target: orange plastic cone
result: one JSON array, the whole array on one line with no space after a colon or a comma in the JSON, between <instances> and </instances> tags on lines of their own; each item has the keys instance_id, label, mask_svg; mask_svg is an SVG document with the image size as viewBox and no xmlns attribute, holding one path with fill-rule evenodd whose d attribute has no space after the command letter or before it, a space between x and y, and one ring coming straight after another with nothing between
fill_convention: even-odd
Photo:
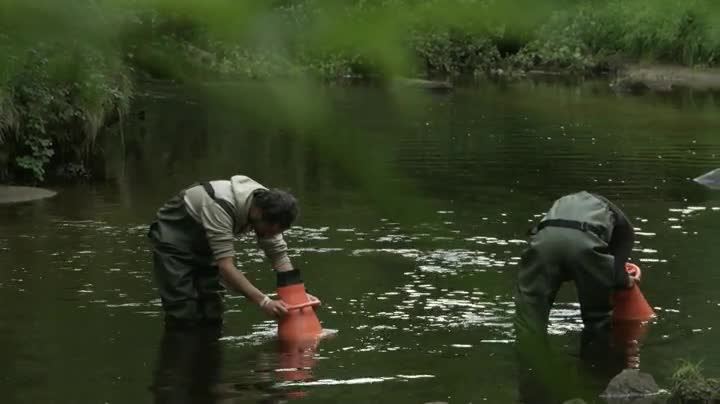
<instances>
[{"instance_id":1,"label":"orange plastic cone","mask_svg":"<svg viewBox=\"0 0 720 404\"><path fill-rule=\"evenodd\" d=\"M616 291L614 295L614 306L613 318L617 321L646 321L654 317L655 313L636 284L631 288ZM636 265L628 263L625 268L628 273L632 273L640 270Z\"/></svg>"},{"instance_id":2,"label":"orange plastic cone","mask_svg":"<svg viewBox=\"0 0 720 404\"><path fill-rule=\"evenodd\" d=\"M319 304L308 299L304 285L300 277L298 269L288 272L282 272L278 273L278 285L277 292L281 300L283 300L288 307L288 313L279 320L278 327L278 335L281 341L300 341L313 340L319 338L322 333L322 327L314 311L313 307Z\"/></svg>"},{"instance_id":3,"label":"orange plastic cone","mask_svg":"<svg viewBox=\"0 0 720 404\"><path fill-rule=\"evenodd\" d=\"M655 316L655 313L636 284L632 288L620 290L614 294L613 331L615 342L618 346L624 347L624 351L626 364L626 368L631 369L638 369L640 365L640 348L641 342L647 334L649 325L648 321ZM627 263L625 268L628 273L633 275L640 272L640 268L633 264Z\"/></svg>"},{"instance_id":4,"label":"orange plastic cone","mask_svg":"<svg viewBox=\"0 0 720 404\"><path fill-rule=\"evenodd\" d=\"M643 340L647 334L650 327L650 324L646 321L627 321L619 320L614 322L613 323L613 336L617 344L622 345L635 341L639 342Z\"/></svg>"},{"instance_id":5,"label":"orange plastic cone","mask_svg":"<svg viewBox=\"0 0 720 404\"><path fill-rule=\"evenodd\" d=\"M617 320L613 322L613 333L616 343L620 344L632 341L640 341L644 339L648 333L649 325L647 321Z\"/></svg>"}]
</instances>

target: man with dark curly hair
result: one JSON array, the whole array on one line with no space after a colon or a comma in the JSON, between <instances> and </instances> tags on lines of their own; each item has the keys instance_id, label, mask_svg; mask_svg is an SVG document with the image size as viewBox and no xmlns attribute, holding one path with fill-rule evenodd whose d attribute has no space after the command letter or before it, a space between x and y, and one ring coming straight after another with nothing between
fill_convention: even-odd
<instances>
[{"instance_id":1,"label":"man with dark curly hair","mask_svg":"<svg viewBox=\"0 0 720 404\"><path fill-rule=\"evenodd\" d=\"M228 180L217 180L194 185L182 190L159 209L148 234L152 245L155 278L165 313L166 324L185 326L222 323L223 308L221 279L228 288L239 292L258 305L269 315L277 317L286 314L287 308L281 300L273 300L254 286L234 264L234 237L252 231L256 236L258 245L264 252L279 277L299 279L299 272L291 264L282 232L289 229L298 214L297 200L290 193L277 189L268 189L247 176L237 175ZM309 299L316 300L314 296L308 295Z\"/></svg>"}]
</instances>

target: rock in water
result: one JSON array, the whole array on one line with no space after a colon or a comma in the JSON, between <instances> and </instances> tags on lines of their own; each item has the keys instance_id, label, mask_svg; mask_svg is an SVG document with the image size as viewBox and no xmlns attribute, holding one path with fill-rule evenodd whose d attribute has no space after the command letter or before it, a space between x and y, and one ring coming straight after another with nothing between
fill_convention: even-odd
<instances>
[{"instance_id":1,"label":"rock in water","mask_svg":"<svg viewBox=\"0 0 720 404\"><path fill-rule=\"evenodd\" d=\"M611 380L601 397L605 398L610 403L650 403L663 402L662 397L666 396L666 392L659 388L651 374L641 372L637 369L625 369Z\"/></svg>"},{"instance_id":2,"label":"rock in water","mask_svg":"<svg viewBox=\"0 0 720 404\"><path fill-rule=\"evenodd\" d=\"M0 185L0 204L19 203L32 201L51 197L56 195L56 192L42 188L19 186L10 186Z\"/></svg>"},{"instance_id":3,"label":"rock in water","mask_svg":"<svg viewBox=\"0 0 720 404\"><path fill-rule=\"evenodd\" d=\"M716 190L720 190L720 169L716 169L693 179L694 181L711 189Z\"/></svg>"},{"instance_id":4,"label":"rock in water","mask_svg":"<svg viewBox=\"0 0 720 404\"><path fill-rule=\"evenodd\" d=\"M400 77L395 79L392 81L396 84L407 87L424 89L434 91L450 91L453 89L453 85L448 81L427 80L423 79L411 78L406 78Z\"/></svg>"}]
</instances>

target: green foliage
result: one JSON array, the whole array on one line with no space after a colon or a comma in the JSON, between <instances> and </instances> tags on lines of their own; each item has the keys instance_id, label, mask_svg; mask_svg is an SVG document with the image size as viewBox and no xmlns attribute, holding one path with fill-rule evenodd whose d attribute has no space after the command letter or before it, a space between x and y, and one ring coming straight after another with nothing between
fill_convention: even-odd
<instances>
[{"instance_id":1,"label":"green foliage","mask_svg":"<svg viewBox=\"0 0 720 404\"><path fill-rule=\"evenodd\" d=\"M496 72L506 68L521 70L548 69L581 74L591 73L606 67L610 60L640 60L710 66L717 65L720 43L719 7L709 0L501 0L358 0L346 2L327 0L274 1L182 0L79 0L72 2L34 0L27 2L0 0L0 147L0 174L8 172L7 163L38 174L52 164L84 166L98 135L106 125L116 121L129 109L134 79L146 77L193 82L215 77L248 78L291 77L302 80L360 77L382 79L395 76L458 76ZM47 161L34 157L29 139L50 139L55 155Z\"/></svg>"},{"instance_id":2,"label":"green foliage","mask_svg":"<svg viewBox=\"0 0 720 404\"><path fill-rule=\"evenodd\" d=\"M36 180L43 181L45 174L45 166L54 154L52 147L52 140L38 137L29 136L23 139L23 146L29 149L30 153L16 158L16 162L19 167L30 170Z\"/></svg>"},{"instance_id":3,"label":"green foliage","mask_svg":"<svg viewBox=\"0 0 720 404\"><path fill-rule=\"evenodd\" d=\"M536 33L537 39L531 41L516 54L509 57L511 64L522 69L529 69L538 68L558 70L565 70L578 73L583 73L595 66L595 61L586 43L582 40L581 35L586 22L581 13L557 12Z\"/></svg>"},{"instance_id":4,"label":"green foliage","mask_svg":"<svg viewBox=\"0 0 720 404\"><path fill-rule=\"evenodd\" d=\"M427 31L414 31L413 36L413 47L417 58L425 64L421 69L421 73L439 73L454 76L473 73L477 70L488 70L498 64L501 59L498 49L491 39L487 36L475 35L460 32L450 31L429 30Z\"/></svg>"},{"instance_id":5,"label":"green foliage","mask_svg":"<svg viewBox=\"0 0 720 404\"><path fill-rule=\"evenodd\" d=\"M262 19L271 22L273 33L253 26L240 45L231 46L233 57L222 58L219 71L241 73L251 77L268 77L277 75L297 75L309 72L322 77L366 76L368 72L384 75L404 74L456 76L506 66L522 70L546 69L586 73L605 67L608 58L678 63L688 65L715 65L720 47L720 28L711 22L719 15L716 7L706 0L681 1L677 0L546 1L532 4L532 11L522 9L523 1L398 1L356 1L340 5L319 1L306 1L280 5L274 11L263 14Z\"/></svg>"},{"instance_id":6,"label":"green foliage","mask_svg":"<svg viewBox=\"0 0 720 404\"><path fill-rule=\"evenodd\" d=\"M648 0L612 0L607 2L581 1L572 6L557 12L536 31L536 38L528 43L512 60L520 68L545 67L584 72L596 68L606 57L618 57L628 60L639 60L690 65L715 65L720 51L720 30L714 22L718 16L717 8L706 0L681 1L677 0L652 1Z\"/></svg>"},{"instance_id":7,"label":"green foliage","mask_svg":"<svg viewBox=\"0 0 720 404\"><path fill-rule=\"evenodd\" d=\"M720 398L720 381L706 378L702 374L702 369L700 364L695 364L688 361L683 361L671 377L673 395L682 402L712 402Z\"/></svg>"},{"instance_id":8,"label":"green foliage","mask_svg":"<svg viewBox=\"0 0 720 404\"><path fill-rule=\"evenodd\" d=\"M11 94L0 86L0 144L2 144L5 139L5 134L15 133L19 121L18 112L13 104Z\"/></svg>"},{"instance_id":9,"label":"green foliage","mask_svg":"<svg viewBox=\"0 0 720 404\"><path fill-rule=\"evenodd\" d=\"M78 163L88 158L98 133L105 123L122 115L129 109L130 97L132 89L130 80L123 67L118 61L100 53L96 49L85 47L69 48L51 42L39 44L23 53L15 53L16 67L7 71L0 111L3 117L11 118L0 129L0 145L8 156L6 163L14 161L18 168L29 170L35 180L44 181L47 167L52 161L54 156L60 157L59 164Z\"/></svg>"},{"instance_id":10,"label":"green foliage","mask_svg":"<svg viewBox=\"0 0 720 404\"><path fill-rule=\"evenodd\" d=\"M611 29L615 31L610 38L614 37L617 41L609 41L604 45L597 42L596 47L611 47L636 57L642 57L655 60L693 65L713 62L715 49L708 47L706 41L710 36L709 28L713 25L709 19L712 14L706 6L710 3L699 0L663 2L655 3L646 1L622 2L615 0L599 13L598 19L609 25L606 30Z\"/></svg>"}]
</instances>

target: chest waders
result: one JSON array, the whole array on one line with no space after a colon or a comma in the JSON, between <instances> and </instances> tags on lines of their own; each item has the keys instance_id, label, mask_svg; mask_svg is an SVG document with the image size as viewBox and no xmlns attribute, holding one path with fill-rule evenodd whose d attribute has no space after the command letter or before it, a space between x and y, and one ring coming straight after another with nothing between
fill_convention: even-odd
<instances>
[{"instance_id":1,"label":"chest waders","mask_svg":"<svg viewBox=\"0 0 720 404\"><path fill-rule=\"evenodd\" d=\"M609 328L612 311L611 296L617 283L614 268L614 256L600 251L606 251L615 220L612 212L605 202L586 192L582 192L559 198L536 228L532 230L529 246L522 255L518 271L516 297L516 331L546 334L550 310L563 281L574 281L580 302L582 318L586 330L603 330Z\"/></svg>"},{"instance_id":2,"label":"chest waders","mask_svg":"<svg viewBox=\"0 0 720 404\"><path fill-rule=\"evenodd\" d=\"M154 275L161 299L167 322L191 325L203 323L218 323L222 321L223 307L222 297L223 289L220 283L218 268L209 245L204 228L188 213L184 200L184 190L159 209L156 219L151 225L148 235L152 244ZM202 186L211 198L233 218L234 214L229 202L215 197L214 191L210 183L203 183Z\"/></svg>"}]
</instances>

